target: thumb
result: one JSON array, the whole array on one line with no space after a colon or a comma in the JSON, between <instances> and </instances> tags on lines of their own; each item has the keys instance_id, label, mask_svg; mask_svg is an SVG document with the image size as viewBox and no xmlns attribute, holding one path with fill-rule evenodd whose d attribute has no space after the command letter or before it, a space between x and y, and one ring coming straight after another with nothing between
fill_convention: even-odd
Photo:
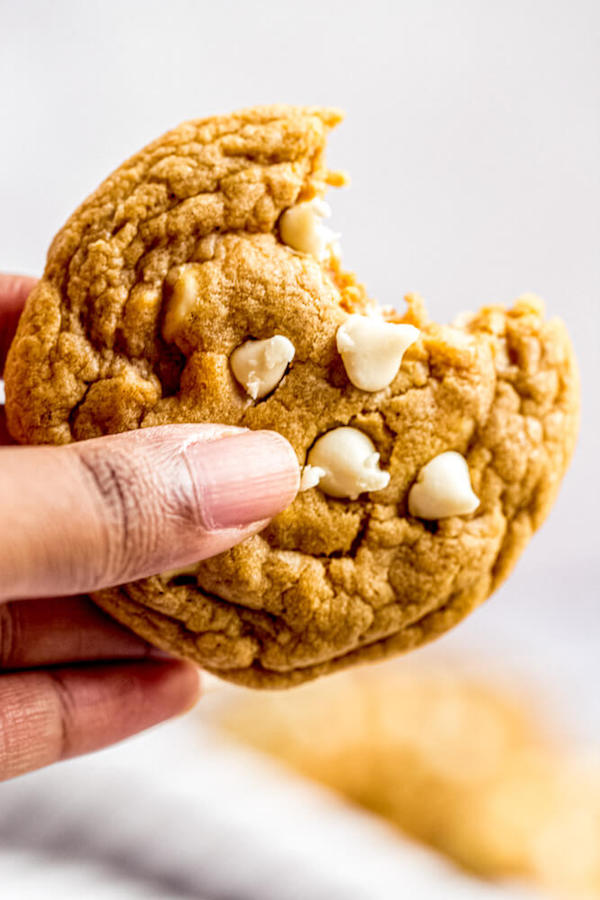
<instances>
[{"instance_id":1,"label":"thumb","mask_svg":"<svg viewBox=\"0 0 600 900\"><path fill-rule=\"evenodd\" d=\"M259 530L274 515L291 503L299 486L299 468L293 448L280 434L268 431L247 431L213 425L169 425L104 437L62 447L0 448L0 563L2 599L87 592L186 565L225 550Z\"/></svg>"}]
</instances>

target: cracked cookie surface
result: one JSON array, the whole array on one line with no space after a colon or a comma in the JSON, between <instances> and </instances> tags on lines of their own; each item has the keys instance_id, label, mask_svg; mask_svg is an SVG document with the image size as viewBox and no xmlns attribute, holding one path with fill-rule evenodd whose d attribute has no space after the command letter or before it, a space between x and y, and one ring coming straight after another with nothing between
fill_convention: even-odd
<instances>
[{"instance_id":1,"label":"cracked cookie surface","mask_svg":"<svg viewBox=\"0 0 600 900\"><path fill-rule=\"evenodd\" d=\"M277 224L282 213L344 180L324 165L326 134L341 118L336 110L274 106L183 124L126 161L74 214L51 244L44 276L29 299L10 353L6 373L8 425L20 442L60 443L169 422L211 422L277 430L292 443L301 465L318 436L341 425L359 429L371 439L390 478L389 486L353 500L333 499L316 487L303 493L259 535L182 575L160 575L96 594L93 599L114 616L157 645L193 659L221 676L253 686L286 687L349 664L411 649L449 629L486 598L503 579L551 505L573 449L577 429L578 387L572 348L560 321L545 321L540 301L522 296L510 310L489 306L452 327L430 323L419 297L407 297L407 312L388 317L420 328L390 386L370 393L351 384L336 346L336 331L350 314L374 311L364 289L333 254L319 260L283 244ZM407 496L421 469L434 457L450 449L464 455L480 505L473 514L426 522L409 515ZM249 339L265 340L276 334L289 338L296 349L292 365L270 394L253 401L231 374L230 353Z\"/></svg>"}]
</instances>

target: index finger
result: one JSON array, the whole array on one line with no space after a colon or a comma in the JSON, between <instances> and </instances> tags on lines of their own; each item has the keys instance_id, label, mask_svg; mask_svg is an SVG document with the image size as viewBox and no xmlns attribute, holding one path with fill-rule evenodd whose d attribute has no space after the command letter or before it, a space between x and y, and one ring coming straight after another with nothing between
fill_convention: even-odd
<instances>
[{"instance_id":1,"label":"index finger","mask_svg":"<svg viewBox=\"0 0 600 900\"><path fill-rule=\"evenodd\" d=\"M14 336L22 310L28 295L38 280L29 276L13 274L0 274L0 376L3 371L9 347Z\"/></svg>"}]
</instances>

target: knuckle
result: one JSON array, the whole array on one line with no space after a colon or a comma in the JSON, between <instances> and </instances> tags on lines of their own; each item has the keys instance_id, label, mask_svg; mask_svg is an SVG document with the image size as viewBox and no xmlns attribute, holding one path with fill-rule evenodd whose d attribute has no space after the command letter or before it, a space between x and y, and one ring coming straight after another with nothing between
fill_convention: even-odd
<instances>
[{"instance_id":1,"label":"knuckle","mask_svg":"<svg viewBox=\"0 0 600 900\"><path fill-rule=\"evenodd\" d=\"M92 516L95 521L98 549L93 565L96 585L102 587L134 580L170 568L178 555L194 552L205 529L201 513L203 505L194 473L186 456L186 442L178 436L150 434L143 431L90 441L71 447L79 458L92 502Z\"/></svg>"},{"instance_id":2,"label":"knuckle","mask_svg":"<svg viewBox=\"0 0 600 900\"><path fill-rule=\"evenodd\" d=\"M124 577L134 561L144 550L144 532L141 525L143 519L147 531L152 520L142 515L141 505L144 500L147 505L148 495L141 483L140 472L136 470L136 463L125 451L112 449L108 453L101 447L94 445L80 449L78 455L91 491L95 517L100 533L97 549L97 576L100 580Z\"/></svg>"},{"instance_id":3,"label":"knuckle","mask_svg":"<svg viewBox=\"0 0 600 900\"><path fill-rule=\"evenodd\" d=\"M48 669L47 674L51 681L56 703L55 714L56 718L55 739L55 756L57 761L66 759L73 755L73 736L75 732L76 718L75 704L68 688L59 671Z\"/></svg>"}]
</instances>

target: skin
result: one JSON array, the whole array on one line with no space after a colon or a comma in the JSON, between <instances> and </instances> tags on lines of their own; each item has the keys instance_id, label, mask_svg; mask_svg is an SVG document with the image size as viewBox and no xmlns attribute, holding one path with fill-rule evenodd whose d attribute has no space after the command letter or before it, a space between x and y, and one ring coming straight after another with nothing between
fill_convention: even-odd
<instances>
[{"instance_id":1,"label":"skin","mask_svg":"<svg viewBox=\"0 0 600 900\"><path fill-rule=\"evenodd\" d=\"M107 617L82 593L191 563L224 550L258 530L293 499L298 486L298 467L291 447L278 435L212 426L175 425L101 438L66 447L15 447L0 409L0 780L107 746L191 708L198 698L200 686L197 667L161 653ZM36 279L0 274L0 374L23 306ZM258 453L256 481L247 477L248 446L262 440L265 450ZM235 470L246 473L242 490L233 477Z\"/></svg>"}]
</instances>

